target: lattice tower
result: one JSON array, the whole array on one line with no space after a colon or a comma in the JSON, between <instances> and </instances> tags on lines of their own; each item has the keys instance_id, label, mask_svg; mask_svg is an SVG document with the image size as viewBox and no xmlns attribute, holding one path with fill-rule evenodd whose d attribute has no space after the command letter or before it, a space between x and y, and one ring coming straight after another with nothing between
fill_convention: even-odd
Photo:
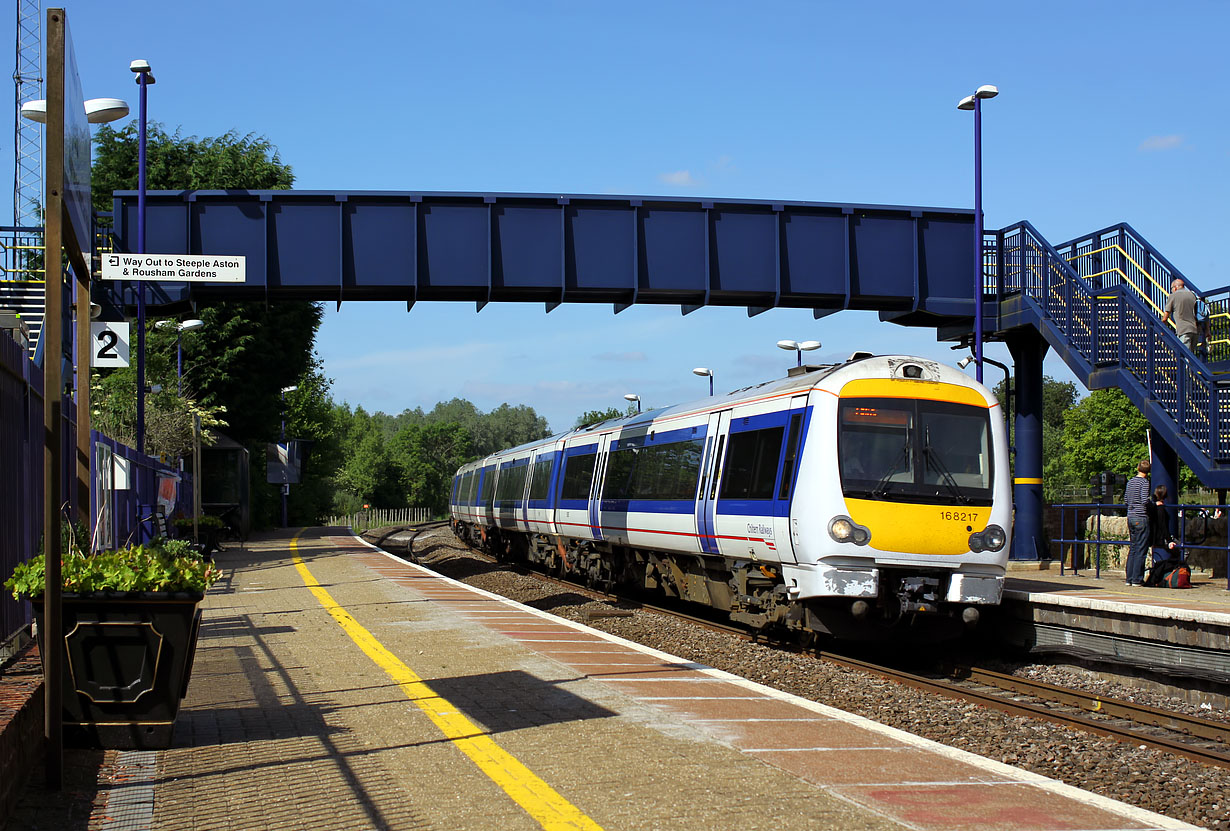
<instances>
[{"instance_id":1,"label":"lattice tower","mask_svg":"<svg viewBox=\"0 0 1230 831\"><path fill-rule=\"evenodd\" d=\"M20 117L22 103L43 98L43 69L41 0L17 0L16 52L16 64L14 73L16 110L14 117L15 174L13 207L14 211L13 225L31 227L41 225L42 173L42 124Z\"/></svg>"}]
</instances>

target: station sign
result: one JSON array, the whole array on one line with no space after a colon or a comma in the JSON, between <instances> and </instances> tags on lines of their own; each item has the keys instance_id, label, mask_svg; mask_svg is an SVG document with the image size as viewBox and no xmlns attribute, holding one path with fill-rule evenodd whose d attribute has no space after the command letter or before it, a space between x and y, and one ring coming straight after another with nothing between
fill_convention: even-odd
<instances>
[{"instance_id":1,"label":"station sign","mask_svg":"<svg viewBox=\"0 0 1230 831\"><path fill-rule=\"evenodd\" d=\"M102 259L102 280L132 280L189 282L243 283L246 279L246 257L237 255L134 254L103 254Z\"/></svg>"},{"instance_id":2,"label":"station sign","mask_svg":"<svg viewBox=\"0 0 1230 831\"><path fill-rule=\"evenodd\" d=\"M113 368L130 366L130 324L126 322L91 322L91 336L92 340L91 359L91 366Z\"/></svg>"}]
</instances>

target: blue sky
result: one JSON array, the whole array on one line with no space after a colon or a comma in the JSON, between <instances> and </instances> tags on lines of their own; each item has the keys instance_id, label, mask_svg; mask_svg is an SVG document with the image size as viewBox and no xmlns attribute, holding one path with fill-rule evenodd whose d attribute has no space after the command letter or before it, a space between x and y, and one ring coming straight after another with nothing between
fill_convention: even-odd
<instances>
[{"instance_id":1,"label":"blue sky","mask_svg":"<svg viewBox=\"0 0 1230 831\"><path fill-rule=\"evenodd\" d=\"M267 136L304 189L485 191L700 196L956 207L972 207L972 116L954 105L981 83L997 84L1002 94L983 107L984 209L991 229L1026 218L1054 243L1126 220L1201 288L1230 284L1224 241L1230 222L1229 4L1217 2L916 3L540 2L333 3L213 0L210 4L65 1L86 97L137 97L128 62L145 57L155 70L149 117L187 135L210 136L232 129ZM707 393L707 380L690 374L693 366L711 367L720 391L779 376L795 359L773 345L781 338L821 340L819 359L843 357L857 349L912 352L951 362L959 357L930 332L881 323L873 313L847 312L816 320L805 310L774 310L749 320L743 310L635 307L615 316L610 306L563 306L547 315L540 304L419 304L407 315L404 304L353 303L328 313L317 344L337 400L391 413L461 395L486 410L505 402L531 405L557 429L567 428L582 411L622 405L624 393L639 393L648 407L675 403ZM1064 381L1073 376L1052 356L1046 372ZM0 43L14 43L12 12L4 17ZM1006 349L992 344L987 354L1008 362ZM11 178L11 140L2 147Z\"/></svg>"}]
</instances>

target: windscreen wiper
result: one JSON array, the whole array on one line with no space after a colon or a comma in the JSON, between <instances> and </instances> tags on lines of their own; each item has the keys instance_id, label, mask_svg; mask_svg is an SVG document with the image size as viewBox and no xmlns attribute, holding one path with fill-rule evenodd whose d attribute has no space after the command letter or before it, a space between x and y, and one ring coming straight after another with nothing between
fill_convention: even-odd
<instances>
[{"instance_id":1,"label":"windscreen wiper","mask_svg":"<svg viewBox=\"0 0 1230 831\"><path fill-rule=\"evenodd\" d=\"M891 478L899 472L907 471L909 467L910 445L908 437L903 447L903 451L897 462L891 465L879 480L872 491L872 495L877 498L885 496L893 485Z\"/></svg>"},{"instance_id":2,"label":"windscreen wiper","mask_svg":"<svg viewBox=\"0 0 1230 831\"><path fill-rule=\"evenodd\" d=\"M952 475L943 463L938 453L931 448L930 437L930 426L924 428L924 444L923 453L925 462L940 474L944 483L961 504L969 504L971 500L961 489Z\"/></svg>"}]
</instances>

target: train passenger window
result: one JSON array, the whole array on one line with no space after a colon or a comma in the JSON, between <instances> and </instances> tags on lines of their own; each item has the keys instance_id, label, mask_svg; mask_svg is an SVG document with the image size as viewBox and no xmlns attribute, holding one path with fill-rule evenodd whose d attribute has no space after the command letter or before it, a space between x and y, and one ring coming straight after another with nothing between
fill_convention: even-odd
<instances>
[{"instance_id":1,"label":"train passenger window","mask_svg":"<svg viewBox=\"0 0 1230 831\"><path fill-rule=\"evenodd\" d=\"M512 501L517 502L521 501L528 472L528 465L502 467L499 481L496 488L495 500L499 502Z\"/></svg>"},{"instance_id":2,"label":"train passenger window","mask_svg":"<svg viewBox=\"0 0 1230 831\"><path fill-rule=\"evenodd\" d=\"M720 496L724 499L772 499L781 452L784 429L780 426L731 434Z\"/></svg>"},{"instance_id":3,"label":"train passenger window","mask_svg":"<svg viewBox=\"0 0 1230 831\"><path fill-rule=\"evenodd\" d=\"M475 504L477 496L479 474L476 469L467 474L467 481L465 502L468 504Z\"/></svg>"},{"instance_id":4,"label":"train passenger window","mask_svg":"<svg viewBox=\"0 0 1230 831\"><path fill-rule=\"evenodd\" d=\"M700 471L700 465L704 440L695 439L661 444L618 448L610 454L604 481L603 499L666 500L694 500Z\"/></svg>"},{"instance_id":5,"label":"train passenger window","mask_svg":"<svg viewBox=\"0 0 1230 831\"><path fill-rule=\"evenodd\" d=\"M590 453L570 457L566 459L562 480L560 494L560 500L588 500L597 454Z\"/></svg>"},{"instance_id":6,"label":"train passenger window","mask_svg":"<svg viewBox=\"0 0 1230 831\"><path fill-rule=\"evenodd\" d=\"M539 460L534 463L530 480L529 500L545 500L549 497L550 482L554 464L554 458L548 457Z\"/></svg>"},{"instance_id":7,"label":"train passenger window","mask_svg":"<svg viewBox=\"0 0 1230 831\"><path fill-rule=\"evenodd\" d=\"M495 489L495 467L491 466L483 469L483 473L479 500L482 505L489 506L491 505Z\"/></svg>"},{"instance_id":8,"label":"train passenger window","mask_svg":"<svg viewBox=\"0 0 1230 831\"><path fill-rule=\"evenodd\" d=\"M778 499L780 500L788 498L793 475L801 429L802 416L799 412L791 416L786 451L778 492Z\"/></svg>"}]
</instances>

